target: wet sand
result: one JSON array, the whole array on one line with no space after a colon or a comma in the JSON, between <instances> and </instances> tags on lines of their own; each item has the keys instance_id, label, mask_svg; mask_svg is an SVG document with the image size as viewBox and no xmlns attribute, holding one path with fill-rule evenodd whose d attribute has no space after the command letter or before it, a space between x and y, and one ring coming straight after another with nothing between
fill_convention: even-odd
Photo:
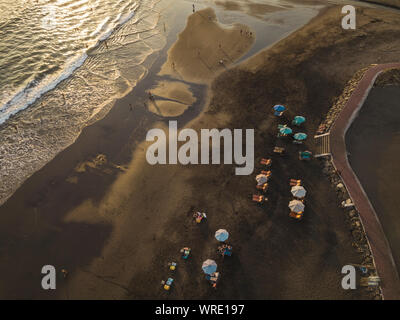
<instances>
[{"instance_id":1,"label":"wet sand","mask_svg":"<svg viewBox=\"0 0 400 320\"><path fill-rule=\"evenodd\" d=\"M337 199L318 162L302 163L297 158L298 146L280 140L287 147L288 158L273 158L273 177L268 204L262 207L255 206L249 199L255 191L255 176L234 176L234 166L184 166L178 165L150 166L145 159L146 143L142 142L148 129L154 127L165 128L168 117L162 118L148 110L147 92L158 84L153 77L148 77L138 84L132 93L118 102L106 117L84 130L77 141L29 179L0 209L0 275L0 298L116 299L214 299L367 299L372 297L364 290L344 291L340 286L342 266L349 263L361 263L362 257L353 249L351 233ZM337 7L323 13L300 30L236 68L223 72L213 81L209 93L205 84L187 82L196 102L182 115L177 117L180 127L201 128L255 128L256 160L269 155L276 142L277 119L271 115L271 106L277 103L287 104L289 111L285 115L289 121L295 114L303 114L308 119L304 130L312 135L329 108L333 98L340 94L346 82L360 67L373 63L394 60L400 47L400 42L395 36L400 28L396 23L398 14L368 9L360 12L358 18L360 28L351 33L343 31L337 21L341 8ZM300 223L289 219L287 204L290 199L288 180L295 177L303 179L308 192L305 219ZM59 278L56 292L43 291L40 287L40 269L45 264L53 264L58 270L65 268L70 271L67 279ZM217 244L212 234L221 227L229 230L234 251L232 258L223 260L215 252ZM201 262L208 258L215 258L223 275L218 290L212 289L201 272ZM169 275L167 262L178 261L174 287L169 293L162 290L160 281ZM194 209L208 212L208 221L197 226L191 217ZM192 247L192 258L185 263L180 258L179 250L185 246ZM174 43L177 35L185 26L176 21L169 43ZM156 58L151 74L157 74L166 60ZM167 75L156 80L174 80ZM305 147L312 148L314 143L310 140ZM385 50L389 44L395 52Z\"/></svg>"},{"instance_id":2,"label":"wet sand","mask_svg":"<svg viewBox=\"0 0 400 320\"><path fill-rule=\"evenodd\" d=\"M400 170L398 161L400 141L400 117L399 113L400 87L396 86L376 87L372 89L358 116L350 128L346 136L346 143L348 147L350 164L358 177L378 215L390 245L397 269L400 274L400 217L398 213L400 206L400 201L396 194L400 187Z\"/></svg>"}]
</instances>

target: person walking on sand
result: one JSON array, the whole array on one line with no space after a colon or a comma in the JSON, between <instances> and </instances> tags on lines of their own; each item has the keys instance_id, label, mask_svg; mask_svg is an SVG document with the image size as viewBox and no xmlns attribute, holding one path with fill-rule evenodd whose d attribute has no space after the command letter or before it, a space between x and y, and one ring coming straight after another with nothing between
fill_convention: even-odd
<instances>
[{"instance_id":1,"label":"person walking on sand","mask_svg":"<svg viewBox=\"0 0 400 320\"><path fill-rule=\"evenodd\" d=\"M61 272L62 273L64 278L66 278L68 274L68 271L66 269L62 269Z\"/></svg>"},{"instance_id":2,"label":"person walking on sand","mask_svg":"<svg viewBox=\"0 0 400 320\"><path fill-rule=\"evenodd\" d=\"M193 5L193 14L195 11L195 5L193 3L192 7Z\"/></svg>"}]
</instances>

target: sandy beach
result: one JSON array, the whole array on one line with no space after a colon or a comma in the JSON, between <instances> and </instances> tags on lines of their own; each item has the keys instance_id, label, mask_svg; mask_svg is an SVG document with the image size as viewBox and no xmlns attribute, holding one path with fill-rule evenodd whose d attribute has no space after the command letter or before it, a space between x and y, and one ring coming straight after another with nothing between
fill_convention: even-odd
<instances>
[{"instance_id":1,"label":"sandy beach","mask_svg":"<svg viewBox=\"0 0 400 320\"><path fill-rule=\"evenodd\" d=\"M181 10L166 7L167 46L154 59L148 75L125 98L119 99L104 118L85 128L76 141L28 179L0 208L0 299L328 299L375 299L366 289L344 290L340 287L342 265L361 262L363 258L354 248L348 219L339 206L339 202L318 161L303 162L298 160L299 147L288 141L276 139L277 125L300 114L307 118L304 129L311 138L333 102L356 71L370 64L397 61L400 48L399 12L382 9L358 8L357 30L347 31L340 28L341 6L326 7L306 25L267 49L247 57L257 44L258 33L243 21L227 25L221 22L216 7L205 5L192 13L192 3L182 2ZM255 128L255 173L248 176L235 176L233 165L149 165L146 161L146 133L151 128L167 128L170 119L176 119L180 128ZM268 194L269 202L260 207L251 202L251 195L256 192L254 174L262 170L258 160L263 157L273 157L273 177ZM308 192L305 218L300 223L289 218L287 204L291 197L288 184L290 178L302 179ZM70 275L65 279L59 274L56 291L43 291L40 286L42 266L48 264L67 269ZM217 260L222 277L216 291L204 278L200 263L208 258ZM217 255L214 233L219 228L228 229L234 255L223 259ZM169 275L167 263L173 261L178 262L173 290L165 292L159 283ZM271 107L279 102L289 108L280 121L272 115ZM194 210L206 211L209 219L197 226L192 216ZM218 8L251 12L230 2L215 1ZM288 149L286 158L274 157L271 150L278 143ZM186 246L192 247L192 257L187 261L181 260L179 250ZM283 10L253 7L253 12L274 14ZM313 142L310 138L302 148L313 149ZM149 92L155 97L148 100Z\"/></svg>"}]
</instances>

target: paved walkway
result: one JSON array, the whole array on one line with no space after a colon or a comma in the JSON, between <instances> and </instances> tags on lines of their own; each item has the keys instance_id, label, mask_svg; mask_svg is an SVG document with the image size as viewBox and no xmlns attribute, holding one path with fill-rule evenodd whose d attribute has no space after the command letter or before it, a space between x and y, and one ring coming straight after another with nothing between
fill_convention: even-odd
<instances>
[{"instance_id":1,"label":"paved walkway","mask_svg":"<svg viewBox=\"0 0 400 320\"><path fill-rule=\"evenodd\" d=\"M400 299L400 280L392 255L389 245L377 215L364 190L348 161L345 140L345 134L361 108L365 100L377 77L383 70L395 67L400 69L400 63L376 65L367 71L338 116L330 132L330 144L333 164L338 171L360 215L374 258L378 274L381 278L382 282L382 292L385 299Z\"/></svg>"}]
</instances>

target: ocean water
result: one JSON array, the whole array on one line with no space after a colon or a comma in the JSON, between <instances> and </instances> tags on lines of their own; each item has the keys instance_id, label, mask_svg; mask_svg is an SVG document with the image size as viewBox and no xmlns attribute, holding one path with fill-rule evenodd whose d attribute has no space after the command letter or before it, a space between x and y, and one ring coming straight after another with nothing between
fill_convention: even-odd
<instances>
[{"instance_id":1,"label":"ocean water","mask_svg":"<svg viewBox=\"0 0 400 320\"><path fill-rule=\"evenodd\" d=\"M159 25L160 13L156 8L158 0L0 0L0 205L4 202L26 178L39 169L59 152L72 143L84 127L103 116L112 106L115 100L127 94L147 72L146 60L151 54L160 50L166 43L165 36Z\"/></svg>"}]
</instances>

